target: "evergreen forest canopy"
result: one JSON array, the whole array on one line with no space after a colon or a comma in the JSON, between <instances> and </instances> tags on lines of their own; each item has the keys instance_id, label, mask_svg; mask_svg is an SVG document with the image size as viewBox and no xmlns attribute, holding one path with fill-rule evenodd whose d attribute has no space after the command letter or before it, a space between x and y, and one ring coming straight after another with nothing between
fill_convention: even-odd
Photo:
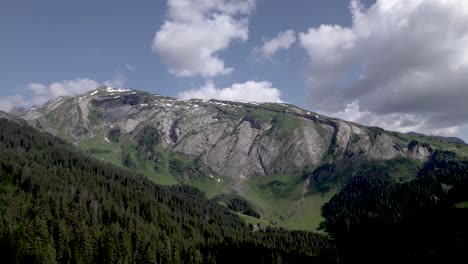
<instances>
[{"instance_id":1,"label":"evergreen forest canopy","mask_svg":"<svg viewBox=\"0 0 468 264\"><path fill-rule=\"evenodd\" d=\"M345 186L321 209L325 220L322 227L329 235L264 227L259 228L245 223L232 211L238 211L258 217L252 207L238 197L220 196L208 201L203 193L192 187L179 185L170 187L156 185L141 175L97 161L57 138L24 125L0 118L0 254L4 263L306 263L388 263L413 262L446 263L462 258L467 245L468 197L468 161L450 152L435 149L414 180L397 182L390 176L386 167L372 163L349 179Z\"/></svg>"}]
</instances>

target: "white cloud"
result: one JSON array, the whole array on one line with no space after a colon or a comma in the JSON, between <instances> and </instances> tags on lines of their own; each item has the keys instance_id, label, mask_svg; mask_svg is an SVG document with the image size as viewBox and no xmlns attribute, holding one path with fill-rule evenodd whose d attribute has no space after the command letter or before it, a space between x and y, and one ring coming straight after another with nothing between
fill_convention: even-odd
<instances>
[{"instance_id":1,"label":"white cloud","mask_svg":"<svg viewBox=\"0 0 468 264\"><path fill-rule=\"evenodd\" d=\"M262 82L248 81L244 83L238 83L234 84L230 87L222 88L220 89L215 87L214 83L209 81L203 87L182 92L178 94L178 98L182 100L186 100L194 98L199 99L214 99L232 101L266 102L283 102L280 98L281 94L280 90L273 87L271 83L266 81Z\"/></svg>"},{"instance_id":2,"label":"white cloud","mask_svg":"<svg viewBox=\"0 0 468 264\"><path fill-rule=\"evenodd\" d=\"M55 82L49 85L46 85L38 83L31 83L27 85L27 89L31 91L35 98L42 97L49 99L67 95L73 95L85 93L91 90L98 88L100 85L99 83L93 80L85 78L79 78L74 80L67 80L59 82Z\"/></svg>"},{"instance_id":3,"label":"white cloud","mask_svg":"<svg viewBox=\"0 0 468 264\"><path fill-rule=\"evenodd\" d=\"M66 80L59 82L55 82L48 85L39 83L29 83L26 87L27 95L15 95L0 98L0 110L9 111L15 107L22 106L42 105L51 99L62 96L82 94L98 88L101 84L94 80L83 78L79 78L74 80ZM114 83L109 80L104 83Z\"/></svg>"},{"instance_id":4,"label":"white cloud","mask_svg":"<svg viewBox=\"0 0 468 264\"><path fill-rule=\"evenodd\" d=\"M113 78L112 80L108 80L104 82L105 87L106 86L109 86L117 88L124 88L125 84L127 80L127 78L122 74L116 74Z\"/></svg>"},{"instance_id":5,"label":"white cloud","mask_svg":"<svg viewBox=\"0 0 468 264\"><path fill-rule=\"evenodd\" d=\"M0 97L0 110L4 111L8 111L7 112L16 107L25 105L26 102L25 101L24 97L20 95L14 95L12 96Z\"/></svg>"},{"instance_id":6,"label":"white cloud","mask_svg":"<svg viewBox=\"0 0 468 264\"><path fill-rule=\"evenodd\" d=\"M428 126L424 123L426 122L424 118L415 114L403 113L393 113L380 115L361 109L358 102L349 103L344 110L336 113L329 113L328 115L353 122L375 126L382 127L392 131L397 131L405 133L409 132L416 131L430 135L435 135L452 136L457 134L461 131L459 126L449 126L440 128L436 128Z\"/></svg>"},{"instance_id":7,"label":"white cloud","mask_svg":"<svg viewBox=\"0 0 468 264\"><path fill-rule=\"evenodd\" d=\"M128 64L124 64L124 66L128 71L133 72L136 70L136 67L132 65Z\"/></svg>"},{"instance_id":8,"label":"white cloud","mask_svg":"<svg viewBox=\"0 0 468 264\"><path fill-rule=\"evenodd\" d=\"M244 41L248 40L248 17L255 7L255 0L168 0L168 10L167 19L155 35L152 46L153 50L158 53L169 68L169 72L179 77L184 77L200 75L206 77L212 77L231 73L233 69L225 67L223 60L219 58L219 52L226 49L233 40Z\"/></svg>"},{"instance_id":9,"label":"white cloud","mask_svg":"<svg viewBox=\"0 0 468 264\"><path fill-rule=\"evenodd\" d=\"M275 53L283 49L286 50L290 48L296 41L296 35L294 31L292 30L286 30L288 31L281 32L275 37L269 40L266 40L262 46L260 47L255 48L254 53L258 53L261 57L271 59Z\"/></svg>"},{"instance_id":10,"label":"white cloud","mask_svg":"<svg viewBox=\"0 0 468 264\"><path fill-rule=\"evenodd\" d=\"M352 26L322 25L299 34L300 43L310 57L310 68L307 74L307 83L310 95L308 100L310 107L323 112L345 114L350 106L358 107L359 119L373 125L380 124L386 128L406 130L405 124L409 124L408 115L419 120L414 128L420 131L431 131L448 134L455 131L458 126L468 123L468 86L468 0L379 0L367 10L359 1L353 0L350 6L352 17Z\"/></svg>"}]
</instances>

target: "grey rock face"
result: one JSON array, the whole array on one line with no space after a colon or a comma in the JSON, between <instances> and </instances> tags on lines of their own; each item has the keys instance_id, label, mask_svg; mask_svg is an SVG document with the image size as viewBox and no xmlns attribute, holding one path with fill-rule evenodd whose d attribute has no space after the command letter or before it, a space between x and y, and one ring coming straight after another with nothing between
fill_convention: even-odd
<instances>
[{"instance_id":1,"label":"grey rock face","mask_svg":"<svg viewBox=\"0 0 468 264\"><path fill-rule=\"evenodd\" d=\"M27 123L22 119L17 117L17 116L10 114L7 113L0 110L0 119L7 119L7 120L22 124L23 124Z\"/></svg>"},{"instance_id":2,"label":"grey rock face","mask_svg":"<svg viewBox=\"0 0 468 264\"><path fill-rule=\"evenodd\" d=\"M293 106L282 104L267 104L228 102L215 100L205 101L199 100L179 101L172 98L131 90L117 90L105 87L81 96L73 97L62 97L50 102L38 109L32 109L20 115L31 125L77 143L96 135L102 130L118 129L132 140L137 141L139 132L148 127L161 136L160 144L166 149L185 154L195 159L199 159L217 173L236 179L259 177L270 174L291 172L303 169L307 165L317 166L325 162L350 159L387 160L399 156L421 159L427 158L430 153L428 149L420 146L410 151L405 147L407 143L387 132L380 129L375 129L336 119L322 117Z\"/></svg>"}]
</instances>

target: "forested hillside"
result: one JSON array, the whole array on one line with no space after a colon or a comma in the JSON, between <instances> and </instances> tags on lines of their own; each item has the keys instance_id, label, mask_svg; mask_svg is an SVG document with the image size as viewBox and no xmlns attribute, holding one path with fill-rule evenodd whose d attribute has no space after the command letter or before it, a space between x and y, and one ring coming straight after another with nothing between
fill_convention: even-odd
<instances>
[{"instance_id":1,"label":"forested hillside","mask_svg":"<svg viewBox=\"0 0 468 264\"><path fill-rule=\"evenodd\" d=\"M154 184L144 177L90 158L58 138L6 119L0 119L0 254L2 263L237 263L336 263L338 254L329 236L307 232L292 232L280 229L265 228L248 225L225 207L207 199L203 193L192 187L180 186L165 187Z\"/></svg>"},{"instance_id":2,"label":"forested hillside","mask_svg":"<svg viewBox=\"0 0 468 264\"><path fill-rule=\"evenodd\" d=\"M333 235L340 251L350 263L462 263L458 261L466 258L465 252L468 247L468 211L467 207L468 195L468 160L458 157L455 153L437 150L419 172L416 179L402 183L396 182L389 176L388 171L379 166L369 167L359 175L354 176L343 189L324 206L322 211L325 218L324 227L326 231Z\"/></svg>"}]
</instances>

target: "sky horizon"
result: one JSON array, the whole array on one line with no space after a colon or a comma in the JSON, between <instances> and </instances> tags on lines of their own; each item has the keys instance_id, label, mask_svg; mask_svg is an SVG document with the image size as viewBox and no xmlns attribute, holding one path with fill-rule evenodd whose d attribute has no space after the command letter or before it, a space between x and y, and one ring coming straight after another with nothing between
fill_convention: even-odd
<instances>
[{"instance_id":1,"label":"sky horizon","mask_svg":"<svg viewBox=\"0 0 468 264\"><path fill-rule=\"evenodd\" d=\"M0 0L0 32L4 41L0 42L0 78L2 82L0 93L0 109L7 111L16 106L40 105L57 96L80 94L104 85L141 90L184 99L190 98L279 102L291 103L313 111L355 122L401 132L414 131L433 135L456 136L468 141L468 40L468 2L461 0L352 0L348 1L214 0L122 1L112 0L67 2L56 0L33 1L21 0Z\"/></svg>"}]
</instances>

